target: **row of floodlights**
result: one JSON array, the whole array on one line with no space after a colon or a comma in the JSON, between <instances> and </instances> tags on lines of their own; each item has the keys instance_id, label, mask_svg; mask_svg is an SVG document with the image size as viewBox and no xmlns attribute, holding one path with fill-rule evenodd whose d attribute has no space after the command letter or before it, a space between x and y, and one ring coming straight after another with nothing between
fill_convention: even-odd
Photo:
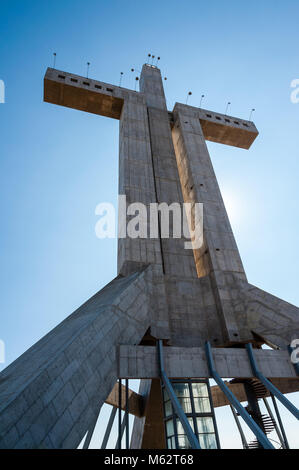
<instances>
[{"instance_id":1,"label":"row of floodlights","mask_svg":"<svg viewBox=\"0 0 299 470\"><path fill-rule=\"evenodd\" d=\"M227 115L228 109L231 104L231 102L227 102L225 112L224 114ZM252 117L252 115L255 110L255 108L252 108L250 112L249 118L248 120L250 121ZM189 91L186 98L186 105L188 102L189 96L193 95L191 91ZM201 108L203 99L205 96L203 93L201 96L199 108Z\"/></svg>"},{"instance_id":2,"label":"row of floodlights","mask_svg":"<svg viewBox=\"0 0 299 470\"><path fill-rule=\"evenodd\" d=\"M153 66L153 62L156 56L149 53L147 57L147 64ZM55 68L56 62L56 54L54 51L53 56L54 60L53 61L53 68ZM125 72L120 72L120 75L119 86L121 86L122 80L124 73ZM256 108L252 108L250 112L249 119L247 120L251 121L252 115ZM225 111L225 115L227 115L227 113L228 109L231 104L231 102L227 102L226 108ZM86 62L87 67L87 71L86 76L88 78L90 62ZM138 80L139 82L139 78L137 75L135 78L135 92L136 90ZM186 98L186 105L188 102L188 100L192 93L193 92L189 91ZM203 93L201 96L200 103L199 107L201 108L203 99L205 96ZM140 75L141 71L137 69L131 68L131 72L135 72L136 70ZM155 68L157 65L159 60L160 60L160 56L156 57L156 61ZM151 64L148 63L151 58ZM164 80L167 80L167 77L164 77Z\"/></svg>"}]
</instances>

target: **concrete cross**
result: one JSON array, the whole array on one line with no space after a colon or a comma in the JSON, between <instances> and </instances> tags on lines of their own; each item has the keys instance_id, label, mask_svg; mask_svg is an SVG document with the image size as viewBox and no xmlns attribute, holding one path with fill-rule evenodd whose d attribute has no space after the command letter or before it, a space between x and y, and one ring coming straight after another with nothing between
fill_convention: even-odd
<instances>
[{"instance_id":1,"label":"concrete cross","mask_svg":"<svg viewBox=\"0 0 299 470\"><path fill-rule=\"evenodd\" d=\"M236 314L228 303L229 273L236 279L246 282L246 277L223 202L206 144L206 140L248 149L258 134L253 122L182 104L176 103L171 113L167 109L160 70L155 66L144 64L140 78L140 93L109 84L49 68L46 73L44 83L44 100L51 103L120 120L119 159L119 193L126 195L127 202L157 203L190 202L202 202L204 210L204 245L193 252L183 248L183 239L119 239L118 260L118 272L125 275L146 264L160 265L165 276L175 276L176 285L168 288L168 314L159 315L150 330L160 337L175 338L181 345L191 341L198 345L208 338L215 344L225 344L253 338L251 332L241 333ZM207 277L214 286L201 287L209 293L212 289L217 298L207 303L200 300L199 284L194 288L194 280ZM189 298L177 297L178 290ZM183 283L186 293L178 284Z\"/></svg>"},{"instance_id":2,"label":"concrete cross","mask_svg":"<svg viewBox=\"0 0 299 470\"><path fill-rule=\"evenodd\" d=\"M0 377L0 448L76 448L86 435L84 446L88 446L103 402L118 406L117 396L127 394L115 385L117 378L142 378L139 394L130 393L129 411L136 416L131 442L131 448L166 448L162 397L155 345L165 343L165 371L170 378L214 377L205 357L205 341L212 343L215 367L221 377L234 377L238 381L229 385L240 401L249 400L248 387L254 388L256 381L244 344L251 343L256 347L254 354L259 371L276 385L283 394L299 389L295 368L290 360L287 348L293 338L299 338L298 308L248 283L220 192L206 144L207 140L248 149L258 134L253 122L178 103L170 113L167 109L161 74L158 68L145 63L140 76L140 92L130 90L50 68L46 73L44 83L44 99L48 102L120 120L119 163L119 194L125 195L128 203L141 202L148 206L153 203L204 203L204 244L199 248L186 251L183 238L120 238L118 245L118 276L86 302L3 371ZM216 385L212 390L214 406L222 406L229 403ZM260 348L263 342L274 348L266 351ZM265 387L263 396L270 395Z\"/></svg>"}]
</instances>

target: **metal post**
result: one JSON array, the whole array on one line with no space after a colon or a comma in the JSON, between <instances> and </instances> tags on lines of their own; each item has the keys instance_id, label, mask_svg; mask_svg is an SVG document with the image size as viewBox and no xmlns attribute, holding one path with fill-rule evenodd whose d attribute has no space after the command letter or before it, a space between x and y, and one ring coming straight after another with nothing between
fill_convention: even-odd
<instances>
[{"instance_id":1,"label":"metal post","mask_svg":"<svg viewBox=\"0 0 299 470\"><path fill-rule=\"evenodd\" d=\"M235 408L255 435L262 446L266 449L274 449L274 447L261 429L252 418L226 385L217 372L215 368L214 362L211 349L210 343L206 342L205 346L205 350L209 369L210 373L218 385L224 393L230 402Z\"/></svg>"},{"instance_id":2,"label":"metal post","mask_svg":"<svg viewBox=\"0 0 299 470\"><path fill-rule=\"evenodd\" d=\"M283 437L278 426L275 418L270 407L268 402L266 398L263 398L263 401L267 410L268 413L275 427L276 432L279 439L283 448L285 449L286 447Z\"/></svg>"},{"instance_id":3,"label":"metal post","mask_svg":"<svg viewBox=\"0 0 299 470\"><path fill-rule=\"evenodd\" d=\"M123 437L124 431L126 427L126 417L124 416L121 424L120 433L117 440L116 444L115 449L120 449L121 443L121 441Z\"/></svg>"},{"instance_id":4,"label":"metal post","mask_svg":"<svg viewBox=\"0 0 299 470\"><path fill-rule=\"evenodd\" d=\"M171 400L174 409L179 418L190 443L192 449L200 449L199 441L198 440L190 425L190 424L185 414L170 382L166 374L164 369L163 348L162 340L158 340L158 355L160 371L162 381L169 396Z\"/></svg>"},{"instance_id":5,"label":"metal post","mask_svg":"<svg viewBox=\"0 0 299 470\"><path fill-rule=\"evenodd\" d=\"M253 372L254 376L258 378L264 385L282 404L299 420L299 411L272 383L265 377L263 375L258 369L256 361L254 355L252 346L249 342L246 347Z\"/></svg>"},{"instance_id":6,"label":"metal post","mask_svg":"<svg viewBox=\"0 0 299 470\"><path fill-rule=\"evenodd\" d=\"M126 419L126 449L129 449L130 445L129 440L129 392L128 394L129 388L129 383L128 379L125 379L126 395L125 415Z\"/></svg>"},{"instance_id":7,"label":"metal post","mask_svg":"<svg viewBox=\"0 0 299 470\"><path fill-rule=\"evenodd\" d=\"M230 403L230 407L234 418L240 434L243 446L243 448L248 449L249 447L243 430L240 423L236 412L233 406Z\"/></svg>"},{"instance_id":8,"label":"metal post","mask_svg":"<svg viewBox=\"0 0 299 470\"><path fill-rule=\"evenodd\" d=\"M284 428L279 411L275 398L271 393L271 397L272 401L276 414L279 424L283 437L285 443L286 449L289 449L289 445L286 434Z\"/></svg>"},{"instance_id":9,"label":"metal post","mask_svg":"<svg viewBox=\"0 0 299 470\"><path fill-rule=\"evenodd\" d=\"M111 431L115 417L117 410L117 408L113 406L111 412L107 427L105 433L104 437L102 442L101 449L106 449L106 447Z\"/></svg>"},{"instance_id":10,"label":"metal post","mask_svg":"<svg viewBox=\"0 0 299 470\"><path fill-rule=\"evenodd\" d=\"M213 414L213 420L215 433L217 445L217 449L221 449L221 445L220 442L218 429L217 422L216 418L214 405L212 397L210 383L210 381L207 377L207 382L208 393L210 404L211 410Z\"/></svg>"},{"instance_id":11,"label":"metal post","mask_svg":"<svg viewBox=\"0 0 299 470\"><path fill-rule=\"evenodd\" d=\"M122 398L122 381L120 378L118 382L119 386L119 394L118 413L118 449L121 449L121 433L122 415L122 410L121 406Z\"/></svg>"}]
</instances>

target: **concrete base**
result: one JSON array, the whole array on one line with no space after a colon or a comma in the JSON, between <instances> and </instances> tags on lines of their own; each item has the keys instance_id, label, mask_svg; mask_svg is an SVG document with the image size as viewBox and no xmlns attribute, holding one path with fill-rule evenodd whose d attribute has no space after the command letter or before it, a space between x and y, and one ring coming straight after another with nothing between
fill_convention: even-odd
<instances>
[{"instance_id":1,"label":"concrete base","mask_svg":"<svg viewBox=\"0 0 299 470\"><path fill-rule=\"evenodd\" d=\"M165 372L169 378L213 378L209 372L207 361L204 348L190 348L164 347ZM120 377L129 379L138 378L158 378L160 375L158 364L158 355L155 347L147 346L119 346L119 373ZM222 378L254 378L246 350L239 348L213 348L212 351L216 369L219 374ZM287 351L255 349L254 353L259 369L263 375L271 379L276 378L294 379L298 384L299 390L299 379Z\"/></svg>"},{"instance_id":2,"label":"concrete base","mask_svg":"<svg viewBox=\"0 0 299 470\"><path fill-rule=\"evenodd\" d=\"M150 325L151 285L148 276L151 271L150 267L124 277L118 277L83 305L47 335L38 342L2 372L0 376L0 448L76 448L93 423L118 378L117 365L117 345L122 344L138 344Z\"/></svg>"}]
</instances>

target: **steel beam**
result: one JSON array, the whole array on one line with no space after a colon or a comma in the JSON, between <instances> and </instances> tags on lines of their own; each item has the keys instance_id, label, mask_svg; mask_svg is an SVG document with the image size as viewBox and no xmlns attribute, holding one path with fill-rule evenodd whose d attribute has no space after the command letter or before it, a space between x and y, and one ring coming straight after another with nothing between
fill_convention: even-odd
<instances>
[{"instance_id":1,"label":"steel beam","mask_svg":"<svg viewBox=\"0 0 299 470\"><path fill-rule=\"evenodd\" d=\"M165 372L164 366L163 351L163 345L161 339L158 342L158 353L160 372L162 381L169 396L176 413L180 420L184 430L189 440L190 444L193 449L200 449L199 441L195 435L185 414L170 382Z\"/></svg>"},{"instance_id":2,"label":"steel beam","mask_svg":"<svg viewBox=\"0 0 299 470\"><path fill-rule=\"evenodd\" d=\"M101 448L102 449L106 449L106 448L109 438L113 424L116 415L117 409L117 408L113 406L111 412L109 420L107 426L102 443Z\"/></svg>"},{"instance_id":3,"label":"steel beam","mask_svg":"<svg viewBox=\"0 0 299 470\"><path fill-rule=\"evenodd\" d=\"M277 419L279 423L280 428L282 433L286 448L289 449L289 445L288 441L284 428L282 421L277 404L274 396L271 393L271 397L274 408L276 413Z\"/></svg>"},{"instance_id":4,"label":"steel beam","mask_svg":"<svg viewBox=\"0 0 299 470\"><path fill-rule=\"evenodd\" d=\"M279 391L260 371L257 364L253 351L252 345L249 342L246 346L250 363L252 368L253 373L264 385L290 412L299 420L299 410Z\"/></svg>"},{"instance_id":5,"label":"steel beam","mask_svg":"<svg viewBox=\"0 0 299 470\"><path fill-rule=\"evenodd\" d=\"M230 403L229 407L230 406L234 419L239 431L243 446L243 448L247 449L249 448L248 445L245 435L240 423L236 412L233 406Z\"/></svg>"},{"instance_id":6,"label":"steel beam","mask_svg":"<svg viewBox=\"0 0 299 470\"><path fill-rule=\"evenodd\" d=\"M230 402L235 408L255 435L262 446L266 449L274 449L274 447L264 433L251 417L245 409L236 398L225 384L217 372L215 368L211 347L209 342L206 342L205 348L208 365L211 374L215 381L225 394Z\"/></svg>"},{"instance_id":7,"label":"steel beam","mask_svg":"<svg viewBox=\"0 0 299 470\"><path fill-rule=\"evenodd\" d=\"M288 448L286 445L285 441L280 431L279 427L273 414L269 404L266 398L263 398L263 401L269 415L272 420L275 430L283 448Z\"/></svg>"}]
</instances>

